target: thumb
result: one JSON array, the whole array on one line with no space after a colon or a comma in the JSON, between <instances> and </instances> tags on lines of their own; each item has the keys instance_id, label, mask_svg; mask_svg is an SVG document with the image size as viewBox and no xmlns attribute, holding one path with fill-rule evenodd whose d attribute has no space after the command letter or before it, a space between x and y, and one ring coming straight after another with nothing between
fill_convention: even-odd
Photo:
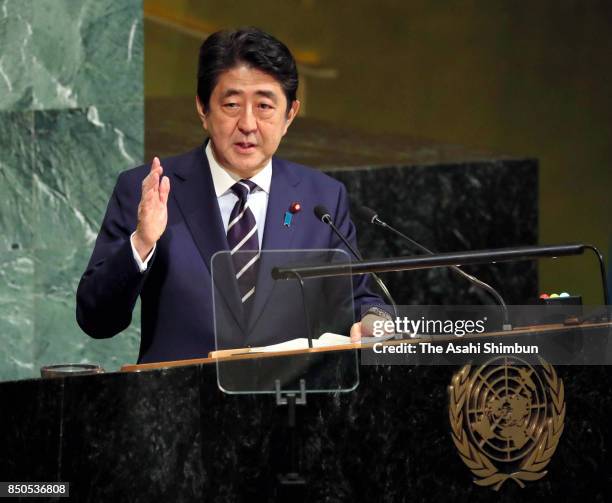
<instances>
[{"instance_id":1,"label":"thumb","mask_svg":"<svg viewBox=\"0 0 612 503\"><path fill-rule=\"evenodd\" d=\"M362 326L361 322L358 322L353 324L350 330L350 338L352 343L360 342L362 335Z\"/></svg>"}]
</instances>

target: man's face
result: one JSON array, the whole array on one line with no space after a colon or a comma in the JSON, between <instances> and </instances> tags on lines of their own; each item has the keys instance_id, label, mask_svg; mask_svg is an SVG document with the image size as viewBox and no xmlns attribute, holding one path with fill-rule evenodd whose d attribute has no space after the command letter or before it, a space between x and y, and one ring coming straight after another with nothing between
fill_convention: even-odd
<instances>
[{"instance_id":1,"label":"man's face","mask_svg":"<svg viewBox=\"0 0 612 503\"><path fill-rule=\"evenodd\" d=\"M209 109L205 112L201 103L196 99L197 110L204 127L209 133L216 160L225 168L243 178L250 178L262 169L276 151L281 140L299 109L299 101L294 101L288 111L286 97L279 82L273 77L256 69L241 65L222 73L210 97Z\"/></svg>"}]
</instances>

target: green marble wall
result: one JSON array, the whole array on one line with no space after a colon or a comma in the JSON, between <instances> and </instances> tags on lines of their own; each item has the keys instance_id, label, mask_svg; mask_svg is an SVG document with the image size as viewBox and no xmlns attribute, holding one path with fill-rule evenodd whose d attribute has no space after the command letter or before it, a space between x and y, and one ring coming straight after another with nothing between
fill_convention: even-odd
<instances>
[{"instance_id":1,"label":"green marble wall","mask_svg":"<svg viewBox=\"0 0 612 503\"><path fill-rule=\"evenodd\" d=\"M79 278L87 263L112 187L119 172L142 162L144 126L143 89L143 41L142 0L0 0L0 380L36 377L42 365L66 362L98 362L111 371L136 359L139 339L139 320L135 319L130 329L111 340L92 340L80 330L75 320L75 293Z\"/></svg>"}]
</instances>

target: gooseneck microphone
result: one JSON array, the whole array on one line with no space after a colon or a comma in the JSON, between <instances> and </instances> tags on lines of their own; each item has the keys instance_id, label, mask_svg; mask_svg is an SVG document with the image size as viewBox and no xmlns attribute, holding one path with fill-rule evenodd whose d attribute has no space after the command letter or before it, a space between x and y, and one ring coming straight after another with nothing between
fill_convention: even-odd
<instances>
[{"instance_id":1,"label":"gooseneck microphone","mask_svg":"<svg viewBox=\"0 0 612 503\"><path fill-rule=\"evenodd\" d=\"M380 219L375 211L370 208L363 206L356 206L355 213L359 218L389 230L410 243L416 248L429 255L435 255L432 251ZM458 266L450 266L451 269L474 285L486 291L498 302L502 309L503 313L503 330L512 330L509 320L508 310L505 302L499 293L490 285L467 273Z\"/></svg>"},{"instance_id":2,"label":"gooseneck microphone","mask_svg":"<svg viewBox=\"0 0 612 503\"><path fill-rule=\"evenodd\" d=\"M357 249L352 246L346 238L335 225L327 208L321 205L317 205L314 209L314 213L317 219L330 226L333 231L342 241L351 252L356 259L363 262L363 257ZM371 273L372 276L390 303L393 309L395 318L398 318L397 306L387 287L377 274Z\"/></svg>"}]
</instances>

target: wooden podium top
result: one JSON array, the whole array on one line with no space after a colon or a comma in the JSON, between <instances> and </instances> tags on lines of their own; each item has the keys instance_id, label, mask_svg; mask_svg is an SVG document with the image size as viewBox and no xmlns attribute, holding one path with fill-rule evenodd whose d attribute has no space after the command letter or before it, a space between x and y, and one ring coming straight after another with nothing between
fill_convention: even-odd
<instances>
[{"instance_id":1,"label":"wooden podium top","mask_svg":"<svg viewBox=\"0 0 612 503\"><path fill-rule=\"evenodd\" d=\"M123 365L120 370L123 372L135 372L181 366L200 364L209 364L221 361L276 357L300 354L315 353L346 350L349 349L358 349L362 347L361 343L352 343L340 345L302 349L278 351L271 352L251 351L251 348L240 348L225 350L212 351L207 358L203 358L160 362L141 364L131 364Z\"/></svg>"},{"instance_id":2,"label":"wooden podium top","mask_svg":"<svg viewBox=\"0 0 612 503\"><path fill-rule=\"evenodd\" d=\"M371 348L375 343L366 344L354 343L314 348L268 352L254 351L250 348L239 348L226 350L212 351L207 358L201 358L140 364L127 364L122 366L120 372L136 372L189 365L210 364L221 361L277 357L300 354L316 353ZM592 329L608 327L612 328L612 322L601 322L599 323L587 323L574 325L560 324L553 324L519 327L509 331L489 332L481 334L473 334L461 337L461 341L470 341L493 337L502 338L532 334L540 334L567 331L578 329ZM428 338L419 338L398 340L394 339L384 341L385 346L403 343L416 344L420 342L445 342L458 339L451 337L442 337L432 340Z\"/></svg>"}]
</instances>

